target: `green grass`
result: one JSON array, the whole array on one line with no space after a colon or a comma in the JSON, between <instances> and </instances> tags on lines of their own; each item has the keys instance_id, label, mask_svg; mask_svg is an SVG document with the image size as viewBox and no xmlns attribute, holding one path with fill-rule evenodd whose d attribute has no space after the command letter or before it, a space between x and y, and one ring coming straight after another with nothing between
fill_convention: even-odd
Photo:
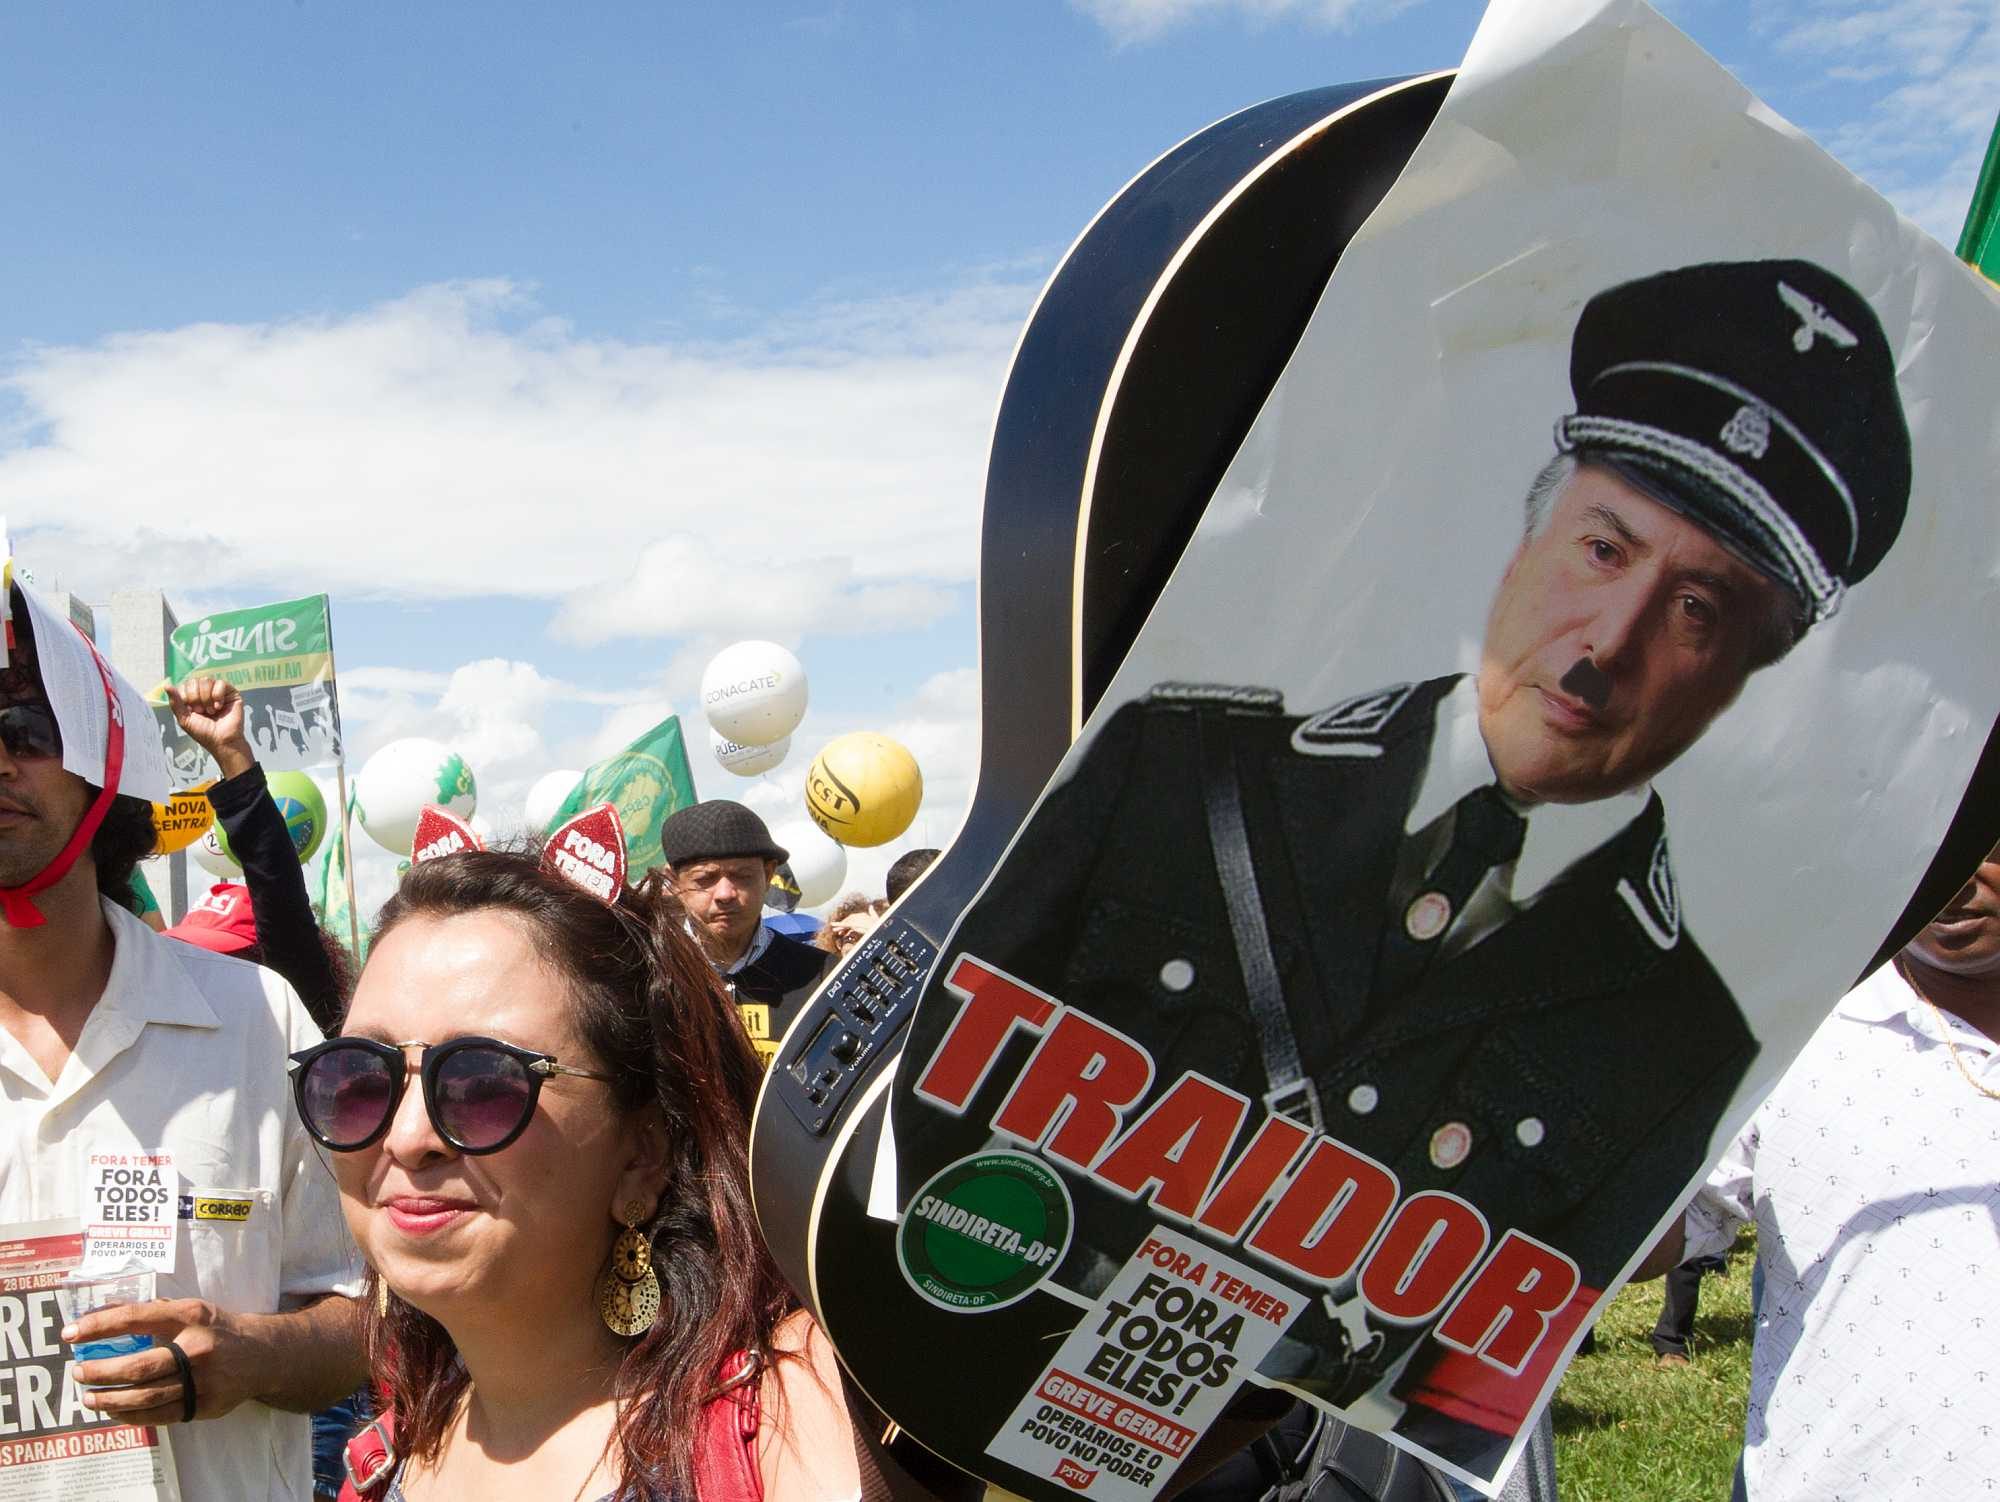
<instances>
[{"instance_id":1,"label":"green grass","mask_svg":"<svg viewBox=\"0 0 2000 1502\"><path fill-rule=\"evenodd\" d=\"M1597 1324L1597 1353L1576 1359L1566 1374L1553 1401L1558 1487L1565 1502L1725 1502L1742 1442L1751 1348L1750 1284L1755 1241L1747 1230L1732 1253L1727 1274L1704 1278L1689 1367L1659 1368L1648 1338L1660 1311L1663 1284L1658 1281L1623 1289Z\"/></svg>"}]
</instances>

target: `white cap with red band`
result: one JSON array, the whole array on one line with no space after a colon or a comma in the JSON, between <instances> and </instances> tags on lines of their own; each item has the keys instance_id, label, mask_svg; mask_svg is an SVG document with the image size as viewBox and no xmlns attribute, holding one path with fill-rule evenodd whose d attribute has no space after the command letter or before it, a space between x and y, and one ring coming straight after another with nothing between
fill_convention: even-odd
<instances>
[{"instance_id":1,"label":"white cap with red band","mask_svg":"<svg viewBox=\"0 0 2000 1502\"><path fill-rule=\"evenodd\" d=\"M44 691L62 733L64 769L100 787L105 783L109 732L108 706L110 702L96 649L73 623L17 581L14 587L30 618ZM157 802L165 801L172 793L172 780L152 709L138 689L106 664L127 733L122 764L114 792Z\"/></svg>"},{"instance_id":2,"label":"white cap with red band","mask_svg":"<svg viewBox=\"0 0 2000 1502\"><path fill-rule=\"evenodd\" d=\"M30 620L43 690L63 737L63 768L102 789L61 851L40 872L21 884L0 888L0 916L14 928L39 927L45 920L32 898L63 879L89 844L118 794L160 802L172 791L164 750L150 708L132 685L113 670L79 628L55 612L29 590L15 583L12 587Z\"/></svg>"}]
</instances>

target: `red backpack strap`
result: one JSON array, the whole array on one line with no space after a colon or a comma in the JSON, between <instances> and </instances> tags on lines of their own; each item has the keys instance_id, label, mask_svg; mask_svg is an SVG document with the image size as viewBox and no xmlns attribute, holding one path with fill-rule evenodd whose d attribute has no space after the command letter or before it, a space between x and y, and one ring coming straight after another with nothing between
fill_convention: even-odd
<instances>
[{"instance_id":1,"label":"red backpack strap","mask_svg":"<svg viewBox=\"0 0 2000 1502\"><path fill-rule=\"evenodd\" d=\"M400 1459L394 1444L396 1425L393 1411L385 1410L347 1443L343 1452L347 1476L339 1494L339 1502L377 1502L386 1494Z\"/></svg>"},{"instance_id":2,"label":"red backpack strap","mask_svg":"<svg viewBox=\"0 0 2000 1502\"><path fill-rule=\"evenodd\" d=\"M722 1364L722 1388L703 1407L697 1438L695 1460L698 1502L763 1502L763 1480L757 1463L756 1444L761 1421L761 1362L753 1352L738 1352Z\"/></svg>"}]
</instances>

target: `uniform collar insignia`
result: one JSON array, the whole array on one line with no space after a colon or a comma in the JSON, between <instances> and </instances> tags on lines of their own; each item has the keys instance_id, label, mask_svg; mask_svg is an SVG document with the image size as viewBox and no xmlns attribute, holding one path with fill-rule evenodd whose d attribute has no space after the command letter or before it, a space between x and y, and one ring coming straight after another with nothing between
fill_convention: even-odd
<instances>
[{"instance_id":1,"label":"uniform collar insignia","mask_svg":"<svg viewBox=\"0 0 2000 1502\"><path fill-rule=\"evenodd\" d=\"M1649 865L1643 899L1629 878L1621 877L1616 885L1618 894L1642 929L1658 948L1669 951L1677 944L1680 933L1680 909L1677 885L1671 868L1666 838L1662 834L1655 845Z\"/></svg>"},{"instance_id":2,"label":"uniform collar insignia","mask_svg":"<svg viewBox=\"0 0 2000 1502\"><path fill-rule=\"evenodd\" d=\"M1293 732L1292 746L1303 755L1371 756L1380 754L1380 746L1373 744L1413 695L1418 685L1405 683L1374 692L1353 696L1311 716L1300 723Z\"/></svg>"}]
</instances>

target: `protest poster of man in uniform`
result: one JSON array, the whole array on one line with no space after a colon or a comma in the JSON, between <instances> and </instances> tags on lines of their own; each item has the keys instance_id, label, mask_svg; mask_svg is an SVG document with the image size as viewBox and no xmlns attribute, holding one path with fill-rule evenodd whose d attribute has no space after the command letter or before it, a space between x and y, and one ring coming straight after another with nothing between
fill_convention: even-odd
<instances>
[{"instance_id":1,"label":"protest poster of man in uniform","mask_svg":"<svg viewBox=\"0 0 2000 1502\"><path fill-rule=\"evenodd\" d=\"M268 770L297 770L336 763L342 759L342 739L328 597L320 596L207 615L174 629L169 640L168 682L179 683L195 673L228 678L244 697L246 730L260 761ZM154 713L176 783L183 786L217 775L211 759L181 731L164 699L163 684Z\"/></svg>"},{"instance_id":2,"label":"protest poster of man in uniform","mask_svg":"<svg viewBox=\"0 0 2000 1502\"><path fill-rule=\"evenodd\" d=\"M1965 787L2000 700L2000 665L1954 644L1983 638L1995 604L1995 295L1643 6L1618 0L1495 6L1432 133L1346 257L1161 600L1068 760L949 947L1102 1028L1102 1080L1128 1045L1145 1055L1131 1091L1093 1102L1122 1135L1084 1133L1086 1090L1042 1119L994 1109L1022 1075L995 1070L955 1131L916 1094L897 1106L896 1144L987 1128L1062 1168L1079 1227L1055 1282L1095 1297L1155 1223L1218 1231L1211 1209L1262 1122L1293 1123L1293 1180L1329 1140L1341 1158L1320 1211L1276 1232L1282 1180L1215 1239L1316 1277L1311 1302L1258 1372L1414 1444L1483 1483L1501 1468L1587 1319L1887 932L1951 819L1934 790ZM1165 1206L1166 1180L1205 1148L1198 1124L1132 1168L1129 1137L1195 1076L1242 1105L1241 1126L1186 1206ZM1503 1254L1515 1256L1533 1338L1466 1313L1465 1293ZM913 1030L905 1078L921 1082L953 1014L941 1007ZM1370 1262L1403 1233L1399 1274L1370 1284Z\"/></svg>"}]
</instances>

